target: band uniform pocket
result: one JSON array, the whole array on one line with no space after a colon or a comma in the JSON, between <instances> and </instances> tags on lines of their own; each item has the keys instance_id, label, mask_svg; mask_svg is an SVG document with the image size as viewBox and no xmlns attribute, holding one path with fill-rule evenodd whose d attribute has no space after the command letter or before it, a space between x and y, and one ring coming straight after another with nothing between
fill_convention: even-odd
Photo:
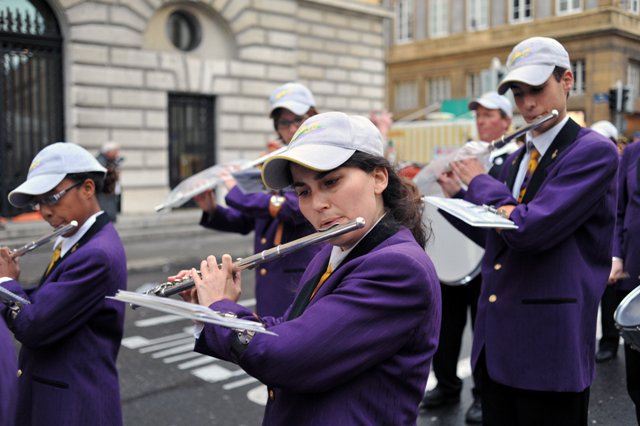
<instances>
[{"instance_id":1,"label":"band uniform pocket","mask_svg":"<svg viewBox=\"0 0 640 426\"><path fill-rule=\"evenodd\" d=\"M33 381L36 382L47 385L63 389L68 389L69 385L66 383L58 381L47 379L33 375L32 378Z\"/></svg>"},{"instance_id":2,"label":"band uniform pocket","mask_svg":"<svg viewBox=\"0 0 640 426\"><path fill-rule=\"evenodd\" d=\"M577 303L577 298L530 298L528 299L522 299L522 304L531 304L535 305L540 304L573 304Z\"/></svg>"}]
</instances>

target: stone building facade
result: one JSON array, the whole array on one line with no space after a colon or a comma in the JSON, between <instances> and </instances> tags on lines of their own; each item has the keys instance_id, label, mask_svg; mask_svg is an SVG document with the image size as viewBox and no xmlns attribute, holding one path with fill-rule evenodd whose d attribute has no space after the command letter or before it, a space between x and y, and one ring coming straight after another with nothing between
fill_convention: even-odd
<instances>
[{"instance_id":1,"label":"stone building facade","mask_svg":"<svg viewBox=\"0 0 640 426\"><path fill-rule=\"evenodd\" d=\"M210 140L207 155L217 163L256 158L275 133L268 115L268 96L274 88L288 81L296 81L307 85L314 92L318 111L338 110L363 115L385 107L385 22L394 16L379 1L295 0L207 0L185 1L147 0L45 0L58 21L63 45L64 138L96 152L104 141L120 142L125 159L122 176L123 212L149 212L164 199L170 190L169 171L171 161L182 161L179 152L170 154L172 141L169 131L171 95L206 96L213 104L213 122L206 140ZM188 122L181 130L189 131Z\"/></svg>"}]
</instances>

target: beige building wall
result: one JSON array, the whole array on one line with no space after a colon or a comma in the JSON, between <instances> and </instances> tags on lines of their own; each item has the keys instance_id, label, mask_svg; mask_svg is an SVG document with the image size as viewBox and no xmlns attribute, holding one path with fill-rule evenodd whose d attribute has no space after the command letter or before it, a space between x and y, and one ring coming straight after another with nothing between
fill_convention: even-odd
<instances>
[{"instance_id":1,"label":"beige building wall","mask_svg":"<svg viewBox=\"0 0 640 426\"><path fill-rule=\"evenodd\" d=\"M389 84L387 90L390 108L396 117L402 117L427 106L428 84L429 79L440 77L450 78L452 99L470 96L467 90L467 76L489 68L493 57L497 57L503 65L512 47L520 41L533 36L546 36L555 38L565 45L572 60L583 60L586 68L584 94L569 97L569 109L584 113L587 124L604 119L613 121L607 103L595 102L594 95L608 92L618 79L626 84L628 63L640 61L640 16L621 9L617 2L600 0L598 4L579 13L533 19L526 23L491 25L485 31L461 31L444 37L415 39L391 45L388 54L388 72ZM396 89L399 82L416 81L418 104L414 109L400 110L396 109ZM633 112L625 114L627 133L640 129L637 123L640 110L640 101L636 98ZM509 1L500 0L500 11L507 14ZM490 21L506 22L508 17L501 14L498 18L490 16ZM547 8L551 11L555 10L555 6ZM455 16L463 15L458 12Z\"/></svg>"},{"instance_id":2,"label":"beige building wall","mask_svg":"<svg viewBox=\"0 0 640 426\"><path fill-rule=\"evenodd\" d=\"M350 113L365 114L385 107L385 69L384 20L393 16L378 1L292 0L208 0L192 1L136 0L119 1L51 0L64 36L66 92L66 138L96 152L104 141L113 140L121 143L125 161L122 176L124 212L149 212L164 200L169 191L167 93L176 92L216 96L215 136L218 161L223 162L255 158L274 135L272 124L268 117L268 96L275 87L288 81L299 81L313 90L319 111L340 110ZM198 18L203 29L203 44L195 50L185 53L175 48L166 37L166 16L177 7L189 10Z\"/></svg>"}]
</instances>

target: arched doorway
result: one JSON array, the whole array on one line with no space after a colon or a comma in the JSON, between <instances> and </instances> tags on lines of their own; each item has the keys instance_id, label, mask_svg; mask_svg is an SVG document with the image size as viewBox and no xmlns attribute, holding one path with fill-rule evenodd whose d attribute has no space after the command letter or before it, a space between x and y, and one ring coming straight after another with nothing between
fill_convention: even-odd
<instances>
[{"instance_id":1,"label":"arched doorway","mask_svg":"<svg viewBox=\"0 0 640 426\"><path fill-rule=\"evenodd\" d=\"M64 115L62 61L62 39L57 21L51 9L43 0L12 0L3 4L0 15L0 216L14 216L20 212L8 203L7 194L25 179L31 160L40 149L47 145L64 139Z\"/></svg>"}]
</instances>

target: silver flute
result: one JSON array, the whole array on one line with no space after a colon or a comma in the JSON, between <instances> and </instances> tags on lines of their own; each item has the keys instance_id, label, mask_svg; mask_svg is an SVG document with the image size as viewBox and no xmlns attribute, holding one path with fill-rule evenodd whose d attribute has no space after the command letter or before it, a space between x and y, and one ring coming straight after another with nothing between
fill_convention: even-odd
<instances>
[{"instance_id":1,"label":"silver flute","mask_svg":"<svg viewBox=\"0 0 640 426\"><path fill-rule=\"evenodd\" d=\"M548 115L541 117L537 120L516 130L512 133L507 135L502 135L500 138L490 142L489 149L493 150L501 148L514 139L524 134L530 130L534 129L538 127L544 123L554 118L558 117L559 113L556 109L553 109Z\"/></svg>"},{"instance_id":2,"label":"silver flute","mask_svg":"<svg viewBox=\"0 0 640 426\"><path fill-rule=\"evenodd\" d=\"M73 220L66 225L64 225L59 227L49 234L46 235L39 239L26 244L19 248L12 250L11 255L12 258L16 258L21 256L47 243L54 238L60 235L63 235L70 231L74 229L78 226L78 221Z\"/></svg>"},{"instance_id":3,"label":"silver flute","mask_svg":"<svg viewBox=\"0 0 640 426\"><path fill-rule=\"evenodd\" d=\"M329 228L272 248L242 259L237 260L233 265L234 271L240 271L253 268L263 263L278 257L283 256L308 246L314 244L328 240L364 227L365 225L365 218L359 217L340 225L335 225ZM181 280L165 282L145 292L145 294L167 297L191 288L195 285L192 277L188 276Z\"/></svg>"}]
</instances>

